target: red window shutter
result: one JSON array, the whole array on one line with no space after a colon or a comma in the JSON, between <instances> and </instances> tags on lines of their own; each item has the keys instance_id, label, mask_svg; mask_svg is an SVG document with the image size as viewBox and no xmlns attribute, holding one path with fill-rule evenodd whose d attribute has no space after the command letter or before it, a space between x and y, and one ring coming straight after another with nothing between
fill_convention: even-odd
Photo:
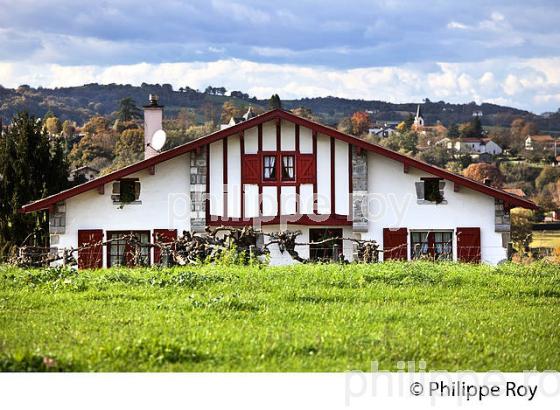
<instances>
[{"instance_id":1,"label":"red window shutter","mask_svg":"<svg viewBox=\"0 0 560 410\"><path fill-rule=\"evenodd\" d=\"M103 230L78 230L78 267L81 269L91 269L102 268L103 264L103 260L102 253L103 247L102 243L103 239Z\"/></svg>"},{"instance_id":2,"label":"red window shutter","mask_svg":"<svg viewBox=\"0 0 560 410\"><path fill-rule=\"evenodd\" d=\"M480 228L476 227L470 227L468 228L457 228L457 259L462 262L481 263L481 247Z\"/></svg>"},{"instance_id":3,"label":"red window shutter","mask_svg":"<svg viewBox=\"0 0 560 410\"><path fill-rule=\"evenodd\" d=\"M297 156L296 176L299 183L314 183L316 178L315 158L313 154L301 154Z\"/></svg>"},{"instance_id":4,"label":"red window shutter","mask_svg":"<svg viewBox=\"0 0 560 410\"><path fill-rule=\"evenodd\" d=\"M153 234L154 238L154 244L164 244L168 243L173 242L177 239L177 229L170 230L166 229L155 229ZM158 246L154 246L154 264L161 264L161 248Z\"/></svg>"},{"instance_id":5,"label":"red window shutter","mask_svg":"<svg viewBox=\"0 0 560 410\"><path fill-rule=\"evenodd\" d=\"M261 169L260 162L260 156L257 154L247 154L243 156L242 167L242 177L243 183L248 184L255 184L260 182Z\"/></svg>"},{"instance_id":6,"label":"red window shutter","mask_svg":"<svg viewBox=\"0 0 560 410\"><path fill-rule=\"evenodd\" d=\"M407 260L407 228L397 228L399 229L383 228L383 260Z\"/></svg>"}]
</instances>

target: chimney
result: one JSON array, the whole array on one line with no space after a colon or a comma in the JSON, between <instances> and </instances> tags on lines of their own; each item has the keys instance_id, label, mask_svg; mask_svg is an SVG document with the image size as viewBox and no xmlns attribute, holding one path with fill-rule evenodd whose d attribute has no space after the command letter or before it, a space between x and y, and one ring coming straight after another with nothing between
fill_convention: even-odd
<instances>
[{"instance_id":1,"label":"chimney","mask_svg":"<svg viewBox=\"0 0 560 410\"><path fill-rule=\"evenodd\" d=\"M159 104L157 95L151 94L149 96L149 104L144 106L144 159L148 159L158 154L158 152L149 145L152 139L154 133L162 128L163 114L163 106Z\"/></svg>"}]
</instances>

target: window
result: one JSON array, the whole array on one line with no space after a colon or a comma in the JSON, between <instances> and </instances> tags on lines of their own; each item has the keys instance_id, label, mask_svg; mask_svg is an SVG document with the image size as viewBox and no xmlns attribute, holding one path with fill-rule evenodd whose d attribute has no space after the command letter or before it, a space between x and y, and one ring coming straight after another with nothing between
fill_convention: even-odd
<instances>
[{"instance_id":1,"label":"window","mask_svg":"<svg viewBox=\"0 0 560 410\"><path fill-rule=\"evenodd\" d=\"M422 259L424 258L434 260L453 260L452 243L452 232L448 231L413 231L411 234L411 259Z\"/></svg>"},{"instance_id":2,"label":"window","mask_svg":"<svg viewBox=\"0 0 560 410\"><path fill-rule=\"evenodd\" d=\"M109 241L108 250L108 266L135 266L140 265L142 266L150 264L150 246L149 231L122 231L118 232L108 232L107 236Z\"/></svg>"},{"instance_id":3,"label":"window","mask_svg":"<svg viewBox=\"0 0 560 410\"><path fill-rule=\"evenodd\" d=\"M444 192L445 182L439 178L420 178L423 180L415 183L418 202L420 204L426 203L427 204L445 204L448 202L444 200Z\"/></svg>"},{"instance_id":4,"label":"window","mask_svg":"<svg viewBox=\"0 0 560 410\"><path fill-rule=\"evenodd\" d=\"M263 180L267 181L276 180L276 156L273 156L267 155L263 157Z\"/></svg>"},{"instance_id":5,"label":"window","mask_svg":"<svg viewBox=\"0 0 560 410\"><path fill-rule=\"evenodd\" d=\"M140 193L140 183L138 179L123 179L113 183L113 189L111 199L116 203L133 203L139 201Z\"/></svg>"},{"instance_id":6,"label":"window","mask_svg":"<svg viewBox=\"0 0 560 410\"><path fill-rule=\"evenodd\" d=\"M282 158L282 180L285 181L293 181L295 178L295 168L294 164L295 160L293 155L283 155Z\"/></svg>"},{"instance_id":7,"label":"window","mask_svg":"<svg viewBox=\"0 0 560 410\"><path fill-rule=\"evenodd\" d=\"M310 260L315 261L336 261L344 259L343 252L342 229L335 229L328 228L324 229L309 229L310 242L315 243L310 245ZM321 242L331 238L336 238L332 241Z\"/></svg>"}]
</instances>

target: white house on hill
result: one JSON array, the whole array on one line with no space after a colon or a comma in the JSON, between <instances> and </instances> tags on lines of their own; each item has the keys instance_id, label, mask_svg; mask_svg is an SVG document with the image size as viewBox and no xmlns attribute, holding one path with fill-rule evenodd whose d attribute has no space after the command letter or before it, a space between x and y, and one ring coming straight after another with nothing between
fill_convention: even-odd
<instances>
[{"instance_id":1,"label":"white house on hill","mask_svg":"<svg viewBox=\"0 0 560 410\"><path fill-rule=\"evenodd\" d=\"M145 107L146 159L132 165L24 206L22 212L49 210L51 247L58 252L90 243L100 243L132 232L141 242L148 243L160 238L174 238L186 231L199 232L207 226L256 226L266 233L289 229L303 232L298 242L307 243L321 237L325 232L342 238L373 239L383 248L382 260L427 257L497 264L506 257L510 229L509 210L514 207L536 208L531 201L485 185L281 110L272 110L160 154L150 146L152 135L162 127L163 108L156 102ZM115 241L84 250L78 255L79 267L100 268L126 263L125 245ZM319 254L313 246L299 245L296 249L303 258L315 259ZM354 258L353 242L341 239L340 244L345 258L350 261ZM145 247L145 260L151 263L160 263L157 249ZM290 263L290 258L274 250L271 263Z\"/></svg>"},{"instance_id":2,"label":"white house on hill","mask_svg":"<svg viewBox=\"0 0 560 410\"><path fill-rule=\"evenodd\" d=\"M503 151L501 147L489 138L463 138L454 142L450 138L445 138L437 142L440 144L445 144L448 150L453 149L458 152L467 153L475 153L480 154L485 153L493 155L500 155Z\"/></svg>"}]
</instances>

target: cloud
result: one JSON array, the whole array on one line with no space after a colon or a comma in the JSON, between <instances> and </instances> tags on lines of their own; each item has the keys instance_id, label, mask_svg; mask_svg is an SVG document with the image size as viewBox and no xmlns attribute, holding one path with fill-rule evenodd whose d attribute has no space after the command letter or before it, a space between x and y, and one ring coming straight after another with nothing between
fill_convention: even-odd
<instances>
[{"instance_id":1,"label":"cloud","mask_svg":"<svg viewBox=\"0 0 560 410\"><path fill-rule=\"evenodd\" d=\"M94 82L103 84L116 83L139 85L143 82L160 83L170 83L177 89L182 86L204 89L207 85L224 86L229 90L241 90L265 99L275 92L285 99L321 96L332 96L384 100L393 102L420 101L424 98L454 102L493 102L528 109L537 112L556 110L560 93L560 58L544 59L503 59L487 60L476 63L439 63L427 65L410 64L400 67L372 67L345 69L322 67L303 67L296 65L262 63L238 59L224 59L210 62L164 63L159 64L143 63L105 67L97 65L79 66L66 66L55 64L40 66L17 62L0 64L0 75L4 86L16 87L21 84L52 87L61 86L73 86Z\"/></svg>"}]
</instances>

